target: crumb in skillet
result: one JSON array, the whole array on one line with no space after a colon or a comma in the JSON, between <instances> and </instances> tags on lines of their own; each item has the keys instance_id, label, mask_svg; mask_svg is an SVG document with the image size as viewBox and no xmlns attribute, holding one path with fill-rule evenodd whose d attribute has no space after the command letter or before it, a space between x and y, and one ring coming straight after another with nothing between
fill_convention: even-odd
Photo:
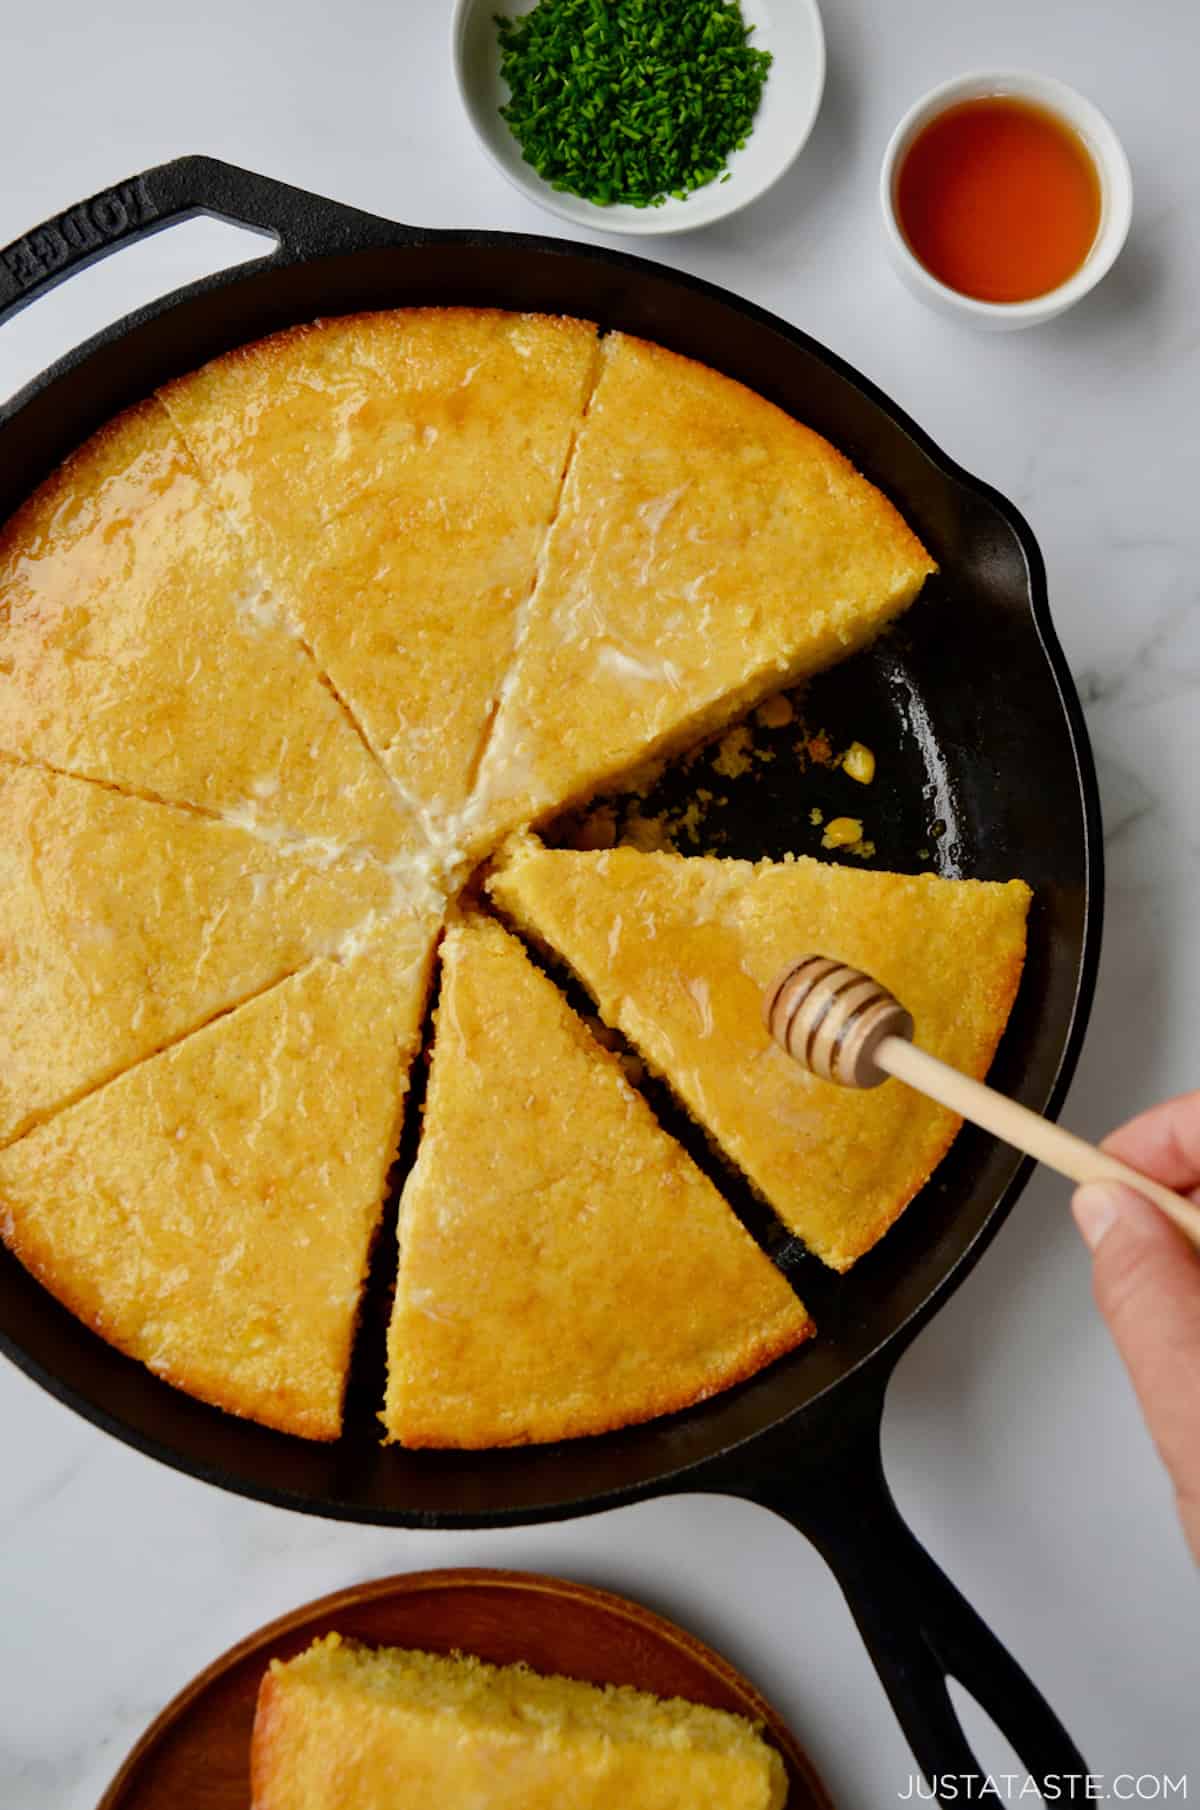
<instances>
[{"instance_id":1,"label":"crumb in skillet","mask_svg":"<svg viewBox=\"0 0 1200 1810\"><path fill-rule=\"evenodd\" d=\"M712 764L713 772L728 779L739 778L751 770L753 764L752 731L745 723L733 727L722 737Z\"/></svg>"},{"instance_id":2,"label":"crumb in skillet","mask_svg":"<svg viewBox=\"0 0 1200 1810\"><path fill-rule=\"evenodd\" d=\"M864 838L862 820L849 817L836 817L825 826L821 844L824 849L857 856L866 859L875 854L875 843Z\"/></svg>"},{"instance_id":3,"label":"crumb in skillet","mask_svg":"<svg viewBox=\"0 0 1200 1810\"><path fill-rule=\"evenodd\" d=\"M863 743L854 740L841 758L842 769L848 776L863 785L869 785L874 779L876 768L876 760L873 751Z\"/></svg>"}]
</instances>

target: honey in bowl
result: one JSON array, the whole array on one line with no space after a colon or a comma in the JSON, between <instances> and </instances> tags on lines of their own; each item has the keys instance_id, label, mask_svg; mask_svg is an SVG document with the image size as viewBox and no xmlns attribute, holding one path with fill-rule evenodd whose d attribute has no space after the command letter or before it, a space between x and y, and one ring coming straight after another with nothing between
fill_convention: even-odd
<instances>
[{"instance_id":1,"label":"honey in bowl","mask_svg":"<svg viewBox=\"0 0 1200 1810\"><path fill-rule=\"evenodd\" d=\"M956 104L932 119L916 136L899 166L895 196L898 221L912 251L936 279L966 296L989 303L1018 303L1046 294L1068 280L1083 265L1098 233L1102 193L1096 166L1081 136L1055 113L1015 97L992 95Z\"/></svg>"}]
</instances>

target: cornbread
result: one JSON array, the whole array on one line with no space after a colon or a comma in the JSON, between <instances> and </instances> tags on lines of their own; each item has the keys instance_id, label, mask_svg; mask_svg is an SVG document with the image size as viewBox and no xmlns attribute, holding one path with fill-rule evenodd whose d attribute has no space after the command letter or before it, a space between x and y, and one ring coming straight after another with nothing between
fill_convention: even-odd
<instances>
[{"instance_id":1,"label":"cornbread","mask_svg":"<svg viewBox=\"0 0 1200 1810\"><path fill-rule=\"evenodd\" d=\"M416 308L319 322L235 351L164 389L163 398L212 487L307 643L403 790L433 819L460 808L511 651L517 613L533 586L537 561L593 375L596 329L584 322L489 310Z\"/></svg>"},{"instance_id":2,"label":"cornbread","mask_svg":"<svg viewBox=\"0 0 1200 1810\"><path fill-rule=\"evenodd\" d=\"M0 1233L43 1285L101 1336L195 1396L278 1429L314 1438L336 1437L364 1270L396 1141L400 1109L423 1010L435 923L395 917L348 947L341 960L324 958L103 1086L0 1152Z\"/></svg>"},{"instance_id":3,"label":"cornbread","mask_svg":"<svg viewBox=\"0 0 1200 1810\"><path fill-rule=\"evenodd\" d=\"M386 1432L407 1445L475 1447L546 1441L641 1421L702 1399L765 1366L812 1332L806 1312L720 1196L627 1082L616 1056L601 1047L517 941L491 919L471 918L452 925L443 940L435 1038L420 1150L401 1197L399 1278L388 1346Z\"/></svg>"},{"instance_id":4,"label":"cornbread","mask_svg":"<svg viewBox=\"0 0 1200 1810\"><path fill-rule=\"evenodd\" d=\"M912 1012L920 1045L971 1076L984 1077L1008 1017L1023 966L1029 888L1019 879L1003 884L853 870L799 858L778 865L617 849L597 853L546 849L530 837L515 842L488 890L513 921L564 959L592 993L606 1022L622 1031L786 1223L833 1269L846 1270L883 1235L942 1158L961 1122L945 1109L891 1080L871 1092L838 1088L807 1073L772 1042L761 1017L764 991L797 956L817 952L870 974Z\"/></svg>"},{"instance_id":5,"label":"cornbread","mask_svg":"<svg viewBox=\"0 0 1200 1810\"><path fill-rule=\"evenodd\" d=\"M825 441L762 398L710 369L618 332L601 341L602 366L579 441L461 834L480 854L517 826L584 799L644 763L713 732L780 688L857 650L911 603L934 564L891 505Z\"/></svg>"},{"instance_id":6,"label":"cornbread","mask_svg":"<svg viewBox=\"0 0 1200 1810\"><path fill-rule=\"evenodd\" d=\"M376 863L321 865L283 855L256 836L197 814L129 797L92 783L0 761L0 897L3 901L0 955L0 1146L90 1088L298 969L318 953L335 953L341 940L371 916L391 909L395 888Z\"/></svg>"},{"instance_id":7,"label":"cornbread","mask_svg":"<svg viewBox=\"0 0 1200 1810\"><path fill-rule=\"evenodd\" d=\"M0 531L0 1235L46 1286L102 1336L200 1398L316 1439L336 1434L360 1289L396 1137L441 913L502 838L723 730L712 773L733 778L759 757L740 714L790 721L784 685L861 647L912 601L934 564L889 504L823 440L735 382L653 345L576 320L471 308L413 308L312 322L226 354L125 412L78 449ZM423 1138L404 1187L383 1422L393 1441L468 1448L591 1433L680 1408L751 1374L811 1334L809 1317L714 1187L634 1091L641 1066L607 1051L477 899L448 933ZM886 926L904 992L905 948L935 949L928 987L967 1004L934 1030L961 1066L985 1068L1020 970L1024 894L955 891L795 865L784 882L723 862L658 867L568 866L527 839L492 882L503 909L569 958L755 1184L840 1268L877 1236L945 1149L954 1123L931 1106L900 1112L896 1088L831 1110L744 1023L753 961L768 971L807 901L814 943L865 963ZM594 848L618 839L612 808L590 826ZM675 912L679 946L641 934ZM696 837L703 787L679 820Z\"/></svg>"},{"instance_id":8,"label":"cornbread","mask_svg":"<svg viewBox=\"0 0 1200 1810\"><path fill-rule=\"evenodd\" d=\"M301 644L282 626L274 599L213 508L191 460L161 407L152 400L117 418L73 455L0 530L0 752L256 826L275 839L305 838L369 848L388 859L407 853L417 834Z\"/></svg>"},{"instance_id":9,"label":"cornbread","mask_svg":"<svg viewBox=\"0 0 1200 1810\"><path fill-rule=\"evenodd\" d=\"M399 1810L399 1806L429 1806L431 1810L679 1810L782 1810L788 1793L783 1761L749 1721L738 1715L621 1686L602 1687L560 1676L542 1676L522 1666L493 1666L473 1657L358 1646L333 1633L288 1662L273 1660L260 1688L252 1745L252 1810Z\"/></svg>"}]
</instances>

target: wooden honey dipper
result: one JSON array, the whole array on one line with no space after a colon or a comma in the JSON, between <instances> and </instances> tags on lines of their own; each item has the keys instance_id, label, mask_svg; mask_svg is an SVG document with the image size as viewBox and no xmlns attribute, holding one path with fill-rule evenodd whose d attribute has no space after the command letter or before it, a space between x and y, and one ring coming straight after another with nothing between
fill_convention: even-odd
<instances>
[{"instance_id":1,"label":"wooden honey dipper","mask_svg":"<svg viewBox=\"0 0 1200 1810\"><path fill-rule=\"evenodd\" d=\"M764 1019L770 1034L786 1053L821 1079L852 1087L872 1088L891 1075L1075 1182L1113 1181L1126 1185L1154 1203L1200 1249L1200 1206L991 1088L967 1076L915 1045L913 1018L892 994L866 974L825 957L812 954L793 962L765 994Z\"/></svg>"}]
</instances>

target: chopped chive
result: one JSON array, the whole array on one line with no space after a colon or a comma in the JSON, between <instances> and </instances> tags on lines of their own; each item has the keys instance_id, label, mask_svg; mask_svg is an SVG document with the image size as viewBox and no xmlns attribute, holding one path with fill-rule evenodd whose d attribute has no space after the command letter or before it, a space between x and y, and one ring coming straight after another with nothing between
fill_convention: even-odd
<instances>
[{"instance_id":1,"label":"chopped chive","mask_svg":"<svg viewBox=\"0 0 1200 1810\"><path fill-rule=\"evenodd\" d=\"M759 105L772 57L751 47L738 0L540 0L531 12L516 18L497 17L502 71L512 97L501 110L530 165L556 190L572 192L599 204L659 205L718 179L728 180L728 155L744 146Z\"/></svg>"}]
</instances>

